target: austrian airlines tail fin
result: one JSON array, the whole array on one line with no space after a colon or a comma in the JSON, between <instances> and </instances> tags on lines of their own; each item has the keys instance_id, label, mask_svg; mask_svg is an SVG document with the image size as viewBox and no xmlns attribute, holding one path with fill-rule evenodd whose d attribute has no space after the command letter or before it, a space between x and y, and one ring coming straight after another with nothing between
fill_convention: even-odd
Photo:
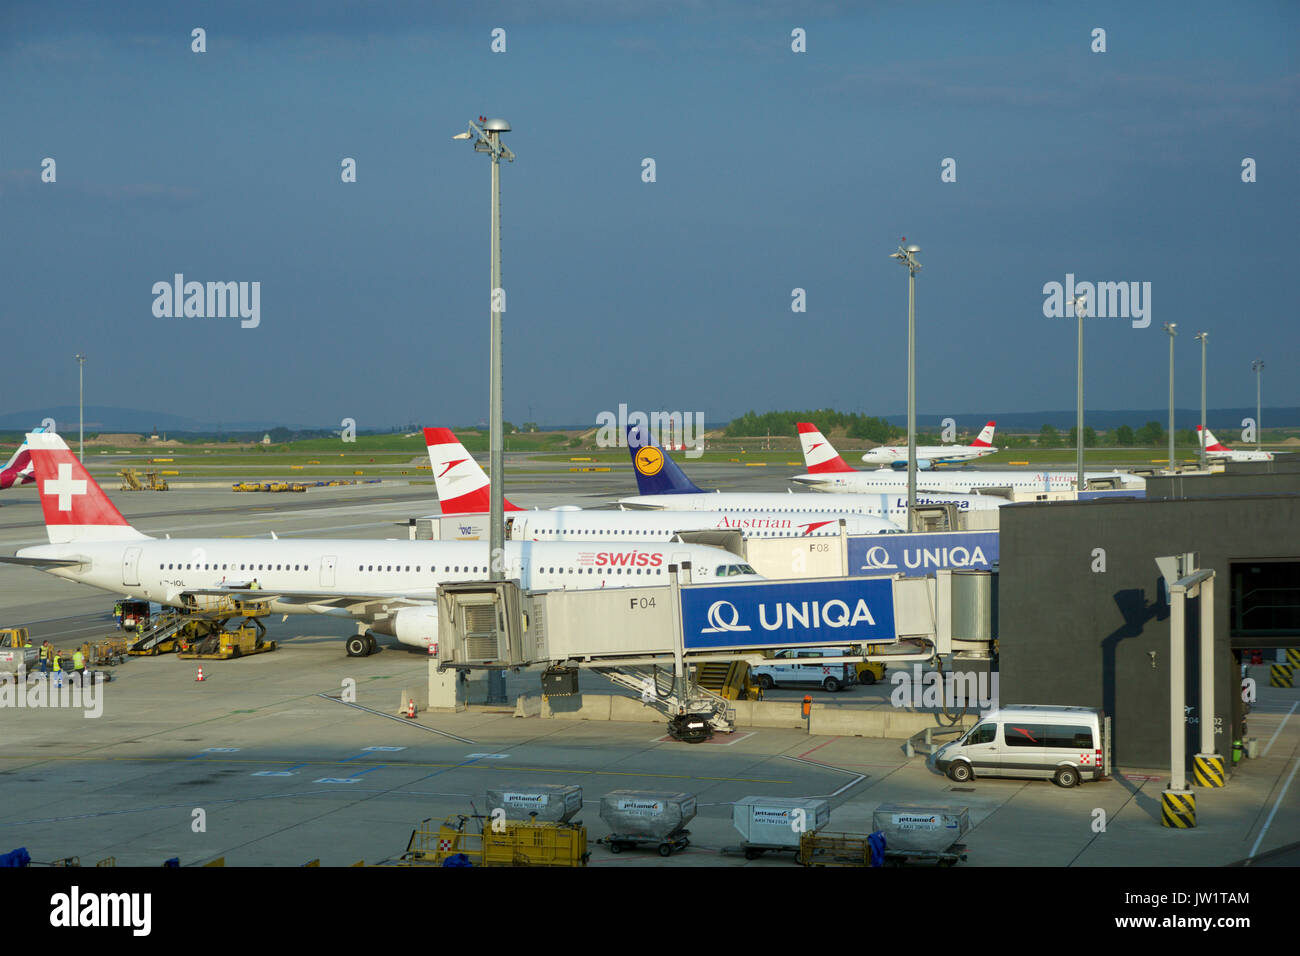
<instances>
[{"instance_id":1,"label":"austrian airlines tail fin","mask_svg":"<svg viewBox=\"0 0 1300 956\"><path fill-rule=\"evenodd\" d=\"M808 473L836 473L849 472L853 470L838 454L830 443L812 423L802 422L796 424Z\"/></svg>"},{"instance_id":2,"label":"austrian airlines tail fin","mask_svg":"<svg viewBox=\"0 0 1300 956\"><path fill-rule=\"evenodd\" d=\"M130 525L57 434L34 432L26 436L50 542L56 544L84 541L123 540L147 537Z\"/></svg>"},{"instance_id":3,"label":"austrian airlines tail fin","mask_svg":"<svg viewBox=\"0 0 1300 956\"><path fill-rule=\"evenodd\" d=\"M6 489L14 486L33 482L35 478L28 443L24 439L7 464L0 468L0 489ZM32 430L34 434L41 434L45 431L43 427L38 427Z\"/></svg>"},{"instance_id":4,"label":"austrian airlines tail fin","mask_svg":"<svg viewBox=\"0 0 1300 956\"><path fill-rule=\"evenodd\" d=\"M449 428L424 428L428 454L436 485L442 513L446 515L485 513L490 512L490 479ZM504 503L504 511L523 511L507 499Z\"/></svg>"},{"instance_id":5,"label":"austrian airlines tail fin","mask_svg":"<svg viewBox=\"0 0 1300 956\"><path fill-rule=\"evenodd\" d=\"M640 495L684 494L703 492L681 470L662 448L652 442L643 429L637 426L629 426L627 433L627 444L631 455Z\"/></svg>"},{"instance_id":6,"label":"austrian airlines tail fin","mask_svg":"<svg viewBox=\"0 0 1300 956\"><path fill-rule=\"evenodd\" d=\"M990 420L984 427L979 434L971 443L971 447L991 447L996 423Z\"/></svg>"},{"instance_id":7,"label":"austrian airlines tail fin","mask_svg":"<svg viewBox=\"0 0 1300 956\"><path fill-rule=\"evenodd\" d=\"M1220 441L1219 442L1208 428L1204 428L1205 442L1205 447L1207 451L1230 451ZM1201 431L1203 426L1198 425L1196 430Z\"/></svg>"}]
</instances>

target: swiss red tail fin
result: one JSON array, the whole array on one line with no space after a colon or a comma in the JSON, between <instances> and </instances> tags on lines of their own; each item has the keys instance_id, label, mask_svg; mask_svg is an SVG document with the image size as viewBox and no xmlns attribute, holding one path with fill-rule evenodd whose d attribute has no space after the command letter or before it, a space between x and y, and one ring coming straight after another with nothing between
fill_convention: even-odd
<instances>
[{"instance_id":1,"label":"swiss red tail fin","mask_svg":"<svg viewBox=\"0 0 1300 956\"><path fill-rule=\"evenodd\" d=\"M50 543L67 543L85 540L116 540L146 537L130 525L60 437L53 433L32 433L26 435Z\"/></svg>"}]
</instances>

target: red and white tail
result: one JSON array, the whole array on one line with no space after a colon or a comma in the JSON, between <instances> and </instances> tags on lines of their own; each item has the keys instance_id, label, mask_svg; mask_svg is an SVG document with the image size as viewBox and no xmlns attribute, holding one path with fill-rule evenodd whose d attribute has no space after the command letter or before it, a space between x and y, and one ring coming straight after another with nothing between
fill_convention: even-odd
<instances>
[{"instance_id":1,"label":"red and white tail","mask_svg":"<svg viewBox=\"0 0 1300 956\"><path fill-rule=\"evenodd\" d=\"M484 513L490 511L490 479L449 428L425 428L424 433L442 512L446 515ZM503 501L505 511L523 511L507 500Z\"/></svg>"},{"instance_id":2,"label":"red and white tail","mask_svg":"<svg viewBox=\"0 0 1300 956\"><path fill-rule=\"evenodd\" d=\"M50 542L57 544L81 541L119 540L147 537L130 525L59 436L52 433L31 433L26 436Z\"/></svg>"},{"instance_id":3,"label":"red and white tail","mask_svg":"<svg viewBox=\"0 0 1300 956\"><path fill-rule=\"evenodd\" d=\"M814 424L803 422L796 423L808 473L831 473L852 471Z\"/></svg>"},{"instance_id":4,"label":"red and white tail","mask_svg":"<svg viewBox=\"0 0 1300 956\"><path fill-rule=\"evenodd\" d=\"M992 447L992 443L996 422L990 421L984 427L979 434L971 443L971 447Z\"/></svg>"},{"instance_id":5,"label":"red and white tail","mask_svg":"<svg viewBox=\"0 0 1300 956\"><path fill-rule=\"evenodd\" d=\"M0 490L34 481L34 469L31 461L30 452L27 445L23 443L10 460L0 471Z\"/></svg>"},{"instance_id":6,"label":"red and white tail","mask_svg":"<svg viewBox=\"0 0 1300 956\"><path fill-rule=\"evenodd\" d=\"M1205 447L1207 451L1228 451L1229 449L1216 439L1212 433L1208 428L1204 428L1204 433ZM1196 430L1201 431L1203 426L1198 425Z\"/></svg>"}]
</instances>

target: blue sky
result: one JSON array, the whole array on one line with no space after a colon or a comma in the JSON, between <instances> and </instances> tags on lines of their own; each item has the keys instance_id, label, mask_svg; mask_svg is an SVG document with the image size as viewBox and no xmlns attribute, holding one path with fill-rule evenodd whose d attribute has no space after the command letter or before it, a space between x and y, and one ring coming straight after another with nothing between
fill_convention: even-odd
<instances>
[{"instance_id":1,"label":"blue sky","mask_svg":"<svg viewBox=\"0 0 1300 956\"><path fill-rule=\"evenodd\" d=\"M1152 283L1152 326L1095 318L1086 325L1089 407L1160 408L1167 398L1167 321L1177 321L1178 405L1198 403L1200 352L1191 332L1210 331L1209 405L1254 405L1253 357L1266 359L1265 405L1300 405L1300 334L1295 317L1300 6L1290 2L1125 4L445 3L7 2L0 13L0 105L0 253L6 266L0 324L7 412L76 401L75 351L87 352L87 401L228 421L469 423L487 417L489 162L452 136L479 114L508 118L517 162L502 168L508 419L579 423L618 407L701 411L712 423L752 409L834 407L883 415L906 409L906 271L887 257L903 234L922 246L918 294L918 406L924 412L977 418L993 410L1069 408L1074 404L1074 320L1043 317L1043 283L1077 279ZM261 326L242 330L237 319L155 318L151 287L179 272L196 281L260 281ZM42 158L57 160L57 183L39 182ZM342 158L357 159L357 183L340 182ZM191 53L191 28L207 30L207 53ZM807 313L790 311L792 289L806 289ZM1241 182L1242 158L1256 160L1258 182ZM793 28L807 31L807 53L791 52ZM956 159L957 182L940 182L941 162ZM1106 29L1106 53L1091 52L1093 28ZM655 159L657 182L642 182L643 158ZM506 30L506 53L489 49L496 27Z\"/></svg>"}]
</instances>

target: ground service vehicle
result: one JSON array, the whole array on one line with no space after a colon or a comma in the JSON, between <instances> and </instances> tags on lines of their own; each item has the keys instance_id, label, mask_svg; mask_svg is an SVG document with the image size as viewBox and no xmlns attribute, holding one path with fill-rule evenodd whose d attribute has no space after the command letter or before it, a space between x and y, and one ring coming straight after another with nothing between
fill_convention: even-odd
<instances>
[{"instance_id":1,"label":"ground service vehicle","mask_svg":"<svg viewBox=\"0 0 1300 956\"><path fill-rule=\"evenodd\" d=\"M1109 718L1094 708L1035 705L1007 706L989 714L960 738L939 748L927 760L930 768L946 773L953 781L964 782L976 776L1053 779L1061 787L1072 787L1082 780L1097 780L1108 774L1110 761Z\"/></svg>"},{"instance_id":2,"label":"ground service vehicle","mask_svg":"<svg viewBox=\"0 0 1300 956\"><path fill-rule=\"evenodd\" d=\"M856 665L843 663L818 663L819 658L840 658L847 655L841 648L794 648L777 651L770 662L751 667L751 675L761 688L768 689L781 685L794 685L811 684L819 686L831 693L850 686L855 681Z\"/></svg>"}]
</instances>

